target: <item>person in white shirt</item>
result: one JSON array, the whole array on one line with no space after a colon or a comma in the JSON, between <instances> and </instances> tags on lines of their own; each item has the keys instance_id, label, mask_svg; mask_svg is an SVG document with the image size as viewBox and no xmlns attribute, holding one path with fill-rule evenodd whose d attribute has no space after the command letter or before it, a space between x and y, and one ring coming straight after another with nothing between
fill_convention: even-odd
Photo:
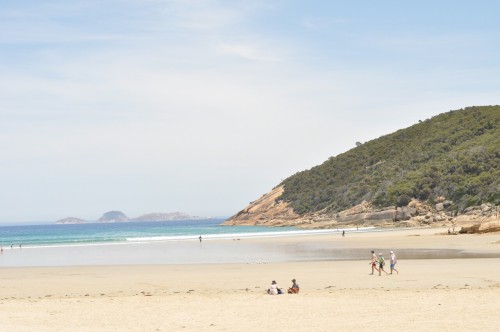
<instances>
[{"instance_id":1,"label":"person in white shirt","mask_svg":"<svg viewBox=\"0 0 500 332\"><path fill-rule=\"evenodd\" d=\"M393 251L390 251L390 274L393 274L393 271L396 271L398 275L399 271L395 269L395 266L397 262L396 256Z\"/></svg>"},{"instance_id":2,"label":"person in white shirt","mask_svg":"<svg viewBox=\"0 0 500 332\"><path fill-rule=\"evenodd\" d=\"M273 280L270 287L267 292L270 295L278 295L278 289L276 281Z\"/></svg>"}]
</instances>

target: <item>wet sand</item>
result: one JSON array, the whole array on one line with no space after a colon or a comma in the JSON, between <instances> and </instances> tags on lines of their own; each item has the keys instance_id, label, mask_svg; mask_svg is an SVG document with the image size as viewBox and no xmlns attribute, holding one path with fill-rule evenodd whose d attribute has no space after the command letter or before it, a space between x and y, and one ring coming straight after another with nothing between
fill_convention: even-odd
<instances>
[{"instance_id":1,"label":"wet sand","mask_svg":"<svg viewBox=\"0 0 500 332\"><path fill-rule=\"evenodd\" d=\"M500 258L405 258L399 251L409 250L440 251L452 250L473 255L500 254L500 234L447 236L435 234L443 231L434 229L419 229L385 233L355 234L334 238L336 250L360 250L365 259L268 262L256 262L225 264L137 264L88 266L4 267L0 269L0 321L4 330L13 331L308 331L396 330L439 331L496 331L500 321ZM328 237L308 237L246 240L250 245L271 242L280 248L284 245L292 251L325 249L325 244L333 240ZM370 275L369 250L381 251L386 254L395 248L399 259L397 267L400 273L387 276ZM297 295L270 296L264 293L271 280L276 280L279 286L286 289L291 283L291 278L297 278L302 291Z\"/></svg>"},{"instance_id":2,"label":"wet sand","mask_svg":"<svg viewBox=\"0 0 500 332\"><path fill-rule=\"evenodd\" d=\"M390 250L396 250L400 259L484 258L500 257L500 251L492 250L491 246L483 245L488 236L446 235L435 235L446 231L444 229L424 228L422 229L407 229L385 230L374 232L347 233L343 238L340 233L325 235L315 235L284 237L205 240L200 243L198 240L182 241L134 242L123 243L71 246L7 248L0 258L0 267L48 266L136 265L195 264L265 263L347 260L365 259L369 250L383 251L387 256ZM426 247L427 240L432 238L432 243Z\"/></svg>"}]
</instances>

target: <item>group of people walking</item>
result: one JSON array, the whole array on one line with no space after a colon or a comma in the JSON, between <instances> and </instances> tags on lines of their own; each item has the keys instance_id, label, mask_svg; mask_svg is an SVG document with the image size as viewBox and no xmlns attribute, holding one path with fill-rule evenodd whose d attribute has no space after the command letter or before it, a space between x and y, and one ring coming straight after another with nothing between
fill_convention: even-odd
<instances>
[{"instance_id":1,"label":"group of people walking","mask_svg":"<svg viewBox=\"0 0 500 332\"><path fill-rule=\"evenodd\" d=\"M385 264L385 260L383 254L379 252L379 256L377 259L377 256L373 250L371 252L372 255L370 263L372 270L371 275L373 275L375 270L378 271L380 277L382 272L383 272L387 275L391 274L392 275L394 270L397 274L399 273L395 266L397 263L397 259L395 253L392 251L390 251L390 273L386 272L384 268Z\"/></svg>"}]
</instances>

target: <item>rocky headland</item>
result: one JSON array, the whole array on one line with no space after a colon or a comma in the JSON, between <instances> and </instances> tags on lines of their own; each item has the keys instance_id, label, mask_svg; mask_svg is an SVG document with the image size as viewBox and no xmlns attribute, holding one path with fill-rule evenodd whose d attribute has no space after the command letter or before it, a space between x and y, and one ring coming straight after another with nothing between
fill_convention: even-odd
<instances>
[{"instance_id":1,"label":"rocky headland","mask_svg":"<svg viewBox=\"0 0 500 332\"><path fill-rule=\"evenodd\" d=\"M462 226L468 233L477 232L487 232L500 231L500 222L499 218L500 206L495 206L491 204L484 204L467 208L462 214L457 214L451 209L453 202L446 200L443 196L438 203L431 205L417 200L413 200L403 207L390 206L382 208L374 208L370 202L365 201L349 209L333 214L322 211L300 215L294 212L292 207L286 202L279 200L284 188L279 186L255 201L224 222L223 225L250 225L273 226L292 226L313 229L357 227L375 226L380 227L416 227L420 226L449 227L456 231Z\"/></svg>"},{"instance_id":2,"label":"rocky headland","mask_svg":"<svg viewBox=\"0 0 500 332\"><path fill-rule=\"evenodd\" d=\"M500 106L474 106L440 114L411 126L363 143L357 142L355 147L336 156L332 156L320 164L306 170L300 171L285 179L271 191L253 202L224 223L230 225L294 226L312 228L324 228L358 226L402 227L419 226L449 226L452 230L457 226L472 227L466 232L482 232L498 230L500 195L500 169L499 165L500 133Z\"/></svg>"}]
</instances>

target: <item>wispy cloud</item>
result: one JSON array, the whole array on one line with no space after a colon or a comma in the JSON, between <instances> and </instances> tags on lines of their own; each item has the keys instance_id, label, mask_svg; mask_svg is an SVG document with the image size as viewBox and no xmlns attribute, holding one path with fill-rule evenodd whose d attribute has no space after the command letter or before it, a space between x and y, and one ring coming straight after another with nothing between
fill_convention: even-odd
<instances>
[{"instance_id":1,"label":"wispy cloud","mask_svg":"<svg viewBox=\"0 0 500 332\"><path fill-rule=\"evenodd\" d=\"M0 181L6 189L0 195L3 206L19 206L19 220L27 203L36 211L45 211L48 218L62 217L58 198L72 196L76 202L87 201L90 210L112 203L136 207L142 211L153 202L152 210L163 210L165 201L177 204L173 209L194 208L186 211L194 214L233 213L245 202L275 185L281 178L322 161L353 146L356 141L364 141L457 106L498 103L499 71L495 31L498 24L496 18L489 23L491 28L471 32L439 31L439 24L428 27L406 25L403 17L379 29L381 22L390 20L399 9L386 15L383 8L375 15L361 13L346 2L345 8L299 2L256 0L73 0L19 0L0 5ZM49 185L54 194L51 202L42 199ZM213 187L229 193L214 199ZM149 197L138 202L136 192L149 192ZM485 19L482 13L469 18L472 22ZM401 11L402 15L413 15L413 11ZM193 201L193 191L201 198Z\"/></svg>"}]
</instances>

